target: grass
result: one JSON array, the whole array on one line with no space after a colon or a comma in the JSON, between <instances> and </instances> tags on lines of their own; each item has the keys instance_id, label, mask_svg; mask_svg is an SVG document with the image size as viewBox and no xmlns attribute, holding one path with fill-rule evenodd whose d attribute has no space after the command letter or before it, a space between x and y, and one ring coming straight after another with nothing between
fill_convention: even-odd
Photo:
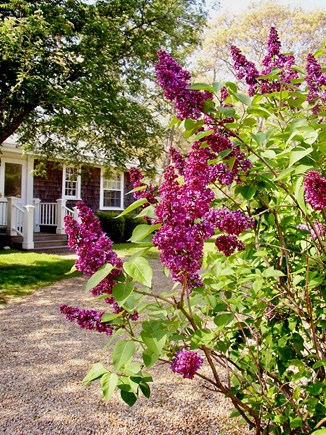
<instances>
[{"instance_id":1,"label":"grass","mask_svg":"<svg viewBox=\"0 0 326 435\"><path fill-rule=\"evenodd\" d=\"M65 275L69 272L75 261L74 255L62 256L50 254L29 252L0 250L0 304L5 304L11 297L22 297L27 295L42 287L52 284L62 279L70 278L78 274L73 274ZM122 258L127 258L135 254L142 249L140 245L129 243L113 244L113 250ZM215 250L214 240L210 240L205 243L205 251ZM149 251L148 258L158 258L158 251L155 247Z\"/></svg>"},{"instance_id":2,"label":"grass","mask_svg":"<svg viewBox=\"0 0 326 435\"><path fill-rule=\"evenodd\" d=\"M41 253L13 251L0 250L0 303L5 304L9 298L25 296L33 292L37 289L56 282L62 279L71 277L74 275L65 275L66 272L69 272L75 261L73 258L66 258L61 256Z\"/></svg>"}]
</instances>

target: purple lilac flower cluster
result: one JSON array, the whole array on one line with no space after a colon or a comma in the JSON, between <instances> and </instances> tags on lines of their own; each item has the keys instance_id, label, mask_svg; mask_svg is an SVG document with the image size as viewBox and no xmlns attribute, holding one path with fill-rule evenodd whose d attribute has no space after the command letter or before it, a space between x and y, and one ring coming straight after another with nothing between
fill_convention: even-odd
<instances>
[{"instance_id":1,"label":"purple lilac flower cluster","mask_svg":"<svg viewBox=\"0 0 326 435\"><path fill-rule=\"evenodd\" d=\"M305 176L304 183L305 199L307 203L309 203L314 210L322 210L326 205L326 178L322 177L322 175L317 171L309 171Z\"/></svg>"},{"instance_id":2,"label":"purple lilac flower cluster","mask_svg":"<svg viewBox=\"0 0 326 435\"><path fill-rule=\"evenodd\" d=\"M246 83L250 86L248 92L251 97L257 93L259 72L254 64L246 59L246 58L236 46L232 45L231 48L231 55L234 63L234 67L236 71L236 77L240 80L244 78Z\"/></svg>"},{"instance_id":3,"label":"purple lilac flower cluster","mask_svg":"<svg viewBox=\"0 0 326 435\"><path fill-rule=\"evenodd\" d=\"M202 365L203 361L202 357L196 352L188 350L180 349L175 355L171 363L171 368L173 372L181 374L185 378L193 379L195 374L199 370Z\"/></svg>"},{"instance_id":4,"label":"purple lilac flower cluster","mask_svg":"<svg viewBox=\"0 0 326 435\"><path fill-rule=\"evenodd\" d=\"M144 189L137 191L133 193L133 197L137 200L138 199L144 198L147 200L148 204L144 204L144 207L148 206L149 204L153 204L157 202L157 201L154 194L154 187L152 184L146 185L148 184L143 183L144 176L138 168L134 167L129 169L129 178L131 183L133 184L133 188L144 187Z\"/></svg>"},{"instance_id":5,"label":"purple lilac flower cluster","mask_svg":"<svg viewBox=\"0 0 326 435\"><path fill-rule=\"evenodd\" d=\"M219 131L220 127L213 127L215 132L204 138L205 142L209 145L211 150L217 154L223 151L229 150L229 153L223 158L223 162L209 167L211 183L216 180L222 185L229 185L234 182L241 183L241 175L246 174L252 166L252 164L249 160L245 158L245 154L241 152L239 147L234 144L224 132ZM228 165L230 161L232 161L232 165Z\"/></svg>"},{"instance_id":6,"label":"purple lilac flower cluster","mask_svg":"<svg viewBox=\"0 0 326 435\"><path fill-rule=\"evenodd\" d=\"M169 269L173 280L187 286L188 290L198 286L202 285L198 272L201 267L201 261L203 253L204 241L212 236L220 221L213 218L209 207L215 197L213 191L207 186L216 181L229 186L233 181L241 183L240 176L248 171L252 165L240 151L239 147L233 144L223 124L212 124L212 119L205 115L204 120L206 128L215 132L193 144L187 158L183 158L180 153L173 148L170 150L171 164L165 169L164 180L159 189L161 201L155 206L156 223L162 223L161 227L153 237L153 243L160 251L161 262ZM169 62L171 76L167 82L168 76L158 74L160 83L168 99L175 99L189 82L190 78L189 73L183 70L175 61L161 53L166 63ZM242 231L236 231L223 237L230 237L238 249L242 249L243 245L239 242L234 234L238 234ZM219 153L228 150L219 165L210 165L209 161L217 158ZM240 218L238 225L244 225ZM159 68L161 72L162 60ZM182 181L178 178L183 175ZM230 249L223 251L229 253ZM232 122L233 118L227 121Z\"/></svg>"},{"instance_id":7,"label":"purple lilac flower cluster","mask_svg":"<svg viewBox=\"0 0 326 435\"><path fill-rule=\"evenodd\" d=\"M205 101L212 98L212 94L207 91L188 90L190 83L190 75L188 71L183 70L181 66L166 52L162 50L158 50L158 63L155 67L158 83L164 91L164 95L167 100L174 102L177 115L177 118L181 120L189 118L196 119L200 118L202 115L203 105Z\"/></svg>"},{"instance_id":8,"label":"purple lilac flower cluster","mask_svg":"<svg viewBox=\"0 0 326 435\"><path fill-rule=\"evenodd\" d=\"M104 313L105 312L99 312L95 310L86 310L75 307L64 305L60 306L60 312L65 315L66 319L71 322L76 321L79 326L83 329L92 330L99 332L105 333L108 335L112 335L113 330L112 327L101 322L101 319Z\"/></svg>"},{"instance_id":9,"label":"purple lilac flower cluster","mask_svg":"<svg viewBox=\"0 0 326 435\"><path fill-rule=\"evenodd\" d=\"M305 230L310 232L310 236L312 241L316 240L318 236L320 237L324 237L326 234L326 228L323 224L316 220L315 220L313 224L313 227L307 226L309 225L299 224L297 227L298 229Z\"/></svg>"},{"instance_id":10,"label":"purple lilac flower cluster","mask_svg":"<svg viewBox=\"0 0 326 435\"><path fill-rule=\"evenodd\" d=\"M267 53L262 62L264 68L260 73L254 64L246 59L246 58L237 47L231 45L231 54L234 63L234 67L237 72L237 78L241 80L244 78L249 87L248 92L250 96L255 95L258 91L263 94L275 91L280 91L281 87L287 90L286 84L290 84L292 79L296 79L298 75L296 71L291 68L295 62L294 56L290 55L285 55L280 52L281 46L277 31L274 27L271 27L267 45ZM267 75L271 73L273 68L282 68L280 79L275 80L269 79L259 79L259 76Z\"/></svg>"},{"instance_id":11,"label":"purple lilac flower cluster","mask_svg":"<svg viewBox=\"0 0 326 435\"><path fill-rule=\"evenodd\" d=\"M117 279L122 273L122 261L112 249L112 242L108 236L104 234L101 228L99 219L95 217L91 209L87 207L85 203L81 201L77 205L79 212L78 216L81 222L77 222L72 216L65 216L65 229L68 236L68 244L69 248L77 253L78 258L75 264L77 270L86 275L91 276L104 264L111 264L114 268L109 275L90 291L93 296L104 294L108 295L104 302L112 305L114 313L118 313L122 310L111 295L113 287ZM83 310L76 307L71 307L64 305L60 307L61 312L66 315L67 319L71 321L76 320L79 325L83 328L96 330L99 332L112 333L112 328L101 323L101 318L103 314L93 310ZM133 320L137 320L138 314L136 311L128 316Z\"/></svg>"},{"instance_id":12,"label":"purple lilac flower cluster","mask_svg":"<svg viewBox=\"0 0 326 435\"><path fill-rule=\"evenodd\" d=\"M159 189L161 201L155 208L155 213L157 217L156 223L162 223L162 226L153 237L153 243L160 251L160 257L163 264L170 269L173 280L184 284L186 278L186 284L190 289L201 284L198 272L201 266L201 259L203 250L204 240L212 236L214 230L213 225L206 223L203 217L209 210L209 205L214 196L211 190L205 187L208 182L202 179L208 174L207 167L197 155L198 161L194 161L189 158L185 165L185 181L182 185L177 181L178 176L174 167L170 164L165 170L163 182ZM191 170L189 166L189 161L197 164L191 169L198 174L195 179L191 178ZM198 149L202 153L207 151L204 149Z\"/></svg>"},{"instance_id":13,"label":"purple lilac flower cluster","mask_svg":"<svg viewBox=\"0 0 326 435\"><path fill-rule=\"evenodd\" d=\"M112 288L115 283L116 278L122 274L122 261L112 249L112 242L108 236L102 231L99 219L95 217L93 212L83 201L77 203L79 214L80 223L74 220L72 216L65 216L65 228L68 239L68 245L70 249L75 251L78 256L78 258L75 264L77 270L88 276L94 274L103 264L110 264L115 267L108 276L91 291L92 295L95 296L106 293L111 294Z\"/></svg>"},{"instance_id":14,"label":"purple lilac flower cluster","mask_svg":"<svg viewBox=\"0 0 326 435\"><path fill-rule=\"evenodd\" d=\"M234 253L236 249L240 251L245 249L244 244L236 237L246 230L253 228L254 222L252 218L245 216L241 210L230 210L226 208L223 208L219 210L212 210L210 218L214 223L214 226L220 231L227 234L218 236L215 242L216 248L226 256L229 256Z\"/></svg>"},{"instance_id":15,"label":"purple lilac flower cluster","mask_svg":"<svg viewBox=\"0 0 326 435\"><path fill-rule=\"evenodd\" d=\"M185 160L181 153L173 147L170 147L169 152L170 158L179 174L180 175L182 176L184 173Z\"/></svg>"},{"instance_id":16,"label":"purple lilac flower cluster","mask_svg":"<svg viewBox=\"0 0 326 435\"><path fill-rule=\"evenodd\" d=\"M321 67L315 58L312 54L308 54L307 58L306 69L307 72L306 81L308 85L308 94L307 101L311 104L316 104L312 111L316 114L319 113L322 103L326 103L326 90L321 87L326 85L326 74L323 74ZM317 101L320 99L322 101Z\"/></svg>"}]
</instances>

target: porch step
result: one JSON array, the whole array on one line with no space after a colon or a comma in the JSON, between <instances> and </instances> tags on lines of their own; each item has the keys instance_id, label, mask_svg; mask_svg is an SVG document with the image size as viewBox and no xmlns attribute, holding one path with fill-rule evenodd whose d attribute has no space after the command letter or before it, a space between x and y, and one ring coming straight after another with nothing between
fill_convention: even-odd
<instances>
[{"instance_id":1,"label":"porch step","mask_svg":"<svg viewBox=\"0 0 326 435\"><path fill-rule=\"evenodd\" d=\"M61 235L62 234L42 233L34 233L34 249L31 251L40 252L70 252L67 243L67 237L65 234ZM20 250L22 246L22 237L18 236L14 236L12 240L15 246Z\"/></svg>"}]
</instances>

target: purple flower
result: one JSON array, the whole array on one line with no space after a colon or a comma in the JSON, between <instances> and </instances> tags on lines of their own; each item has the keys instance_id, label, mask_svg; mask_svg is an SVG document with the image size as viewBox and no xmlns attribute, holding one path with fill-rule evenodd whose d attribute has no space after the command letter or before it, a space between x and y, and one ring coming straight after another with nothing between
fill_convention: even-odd
<instances>
[{"instance_id":1,"label":"purple flower","mask_svg":"<svg viewBox=\"0 0 326 435\"><path fill-rule=\"evenodd\" d=\"M225 256L229 256L234 253L236 249L240 250L244 250L245 249L243 243L237 239L237 237L229 235L221 235L216 239L215 244L217 248L220 252L223 252Z\"/></svg>"},{"instance_id":2,"label":"purple flower","mask_svg":"<svg viewBox=\"0 0 326 435\"><path fill-rule=\"evenodd\" d=\"M143 205L144 208L148 206L149 204L153 204L157 202L157 201L154 194L154 186L151 184L148 185L142 182L144 178L143 174L142 174L138 168L134 167L129 169L129 177L130 181L133 185L134 190L135 189L139 187L144 187L144 189L137 191L133 193L133 197L137 200L145 197L148 203Z\"/></svg>"},{"instance_id":3,"label":"purple flower","mask_svg":"<svg viewBox=\"0 0 326 435\"><path fill-rule=\"evenodd\" d=\"M112 294L112 288L116 281L116 278L122 274L122 261L112 249L112 242L108 236L102 231L99 219L95 216L91 209L87 207L83 201L76 203L79 211L80 224L70 216L65 216L65 228L68 239L68 245L70 249L75 251L78 256L75 265L77 270L81 272L85 275L92 276L103 264L112 264L114 268L109 275L94 288L90 291L93 296L107 293Z\"/></svg>"},{"instance_id":4,"label":"purple flower","mask_svg":"<svg viewBox=\"0 0 326 435\"><path fill-rule=\"evenodd\" d=\"M309 225L299 224L297 227L298 229L305 230L310 232L311 240L313 241L317 239L317 236L322 237L324 237L326 234L326 228L323 224L316 220L315 220L313 224L313 227L307 226Z\"/></svg>"},{"instance_id":5,"label":"purple flower","mask_svg":"<svg viewBox=\"0 0 326 435\"><path fill-rule=\"evenodd\" d=\"M309 171L306 175L304 180L304 184L305 198L306 202L309 203L314 210L322 210L326 205L326 178L322 177L322 175L317 171Z\"/></svg>"},{"instance_id":6,"label":"purple flower","mask_svg":"<svg viewBox=\"0 0 326 435\"><path fill-rule=\"evenodd\" d=\"M196 119L200 118L202 115L204 102L209 99L212 99L212 94L207 91L188 90L190 83L190 73L182 69L182 67L166 52L162 50L158 50L158 62L155 67L158 83L164 91L164 95L167 100L174 102L177 114L177 118L181 120L189 118Z\"/></svg>"},{"instance_id":7,"label":"purple flower","mask_svg":"<svg viewBox=\"0 0 326 435\"><path fill-rule=\"evenodd\" d=\"M326 102L326 96L324 92L321 87L326 85L326 74L322 74L322 69L321 67L313 55L309 53L307 57L306 70L307 72L306 81L308 85L308 92L307 101L312 104L316 103L319 98L321 98L322 102ZM314 109L314 113L319 113L321 104L319 101Z\"/></svg>"},{"instance_id":8,"label":"purple flower","mask_svg":"<svg viewBox=\"0 0 326 435\"><path fill-rule=\"evenodd\" d=\"M67 320L71 322L76 321L79 326L83 329L92 330L103 333L105 333L108 335L112 335L113 330L112 327L101 322L101 319L104 313L105 312L99 312L95 310L86 310L75 307L64 305L60 306L60 312L64 314Z\"/></svg>"},{"instance_id":9,"label":"purple flower","mask_svg":"<svg viewBox=\"0 0 326 435\"><path fill-rule=\"evenodd\" d=\"M200 368L202 366L203 360L200 355L196 352L188 350L180 349L175 355L171 363L171 368L173 372L181 374L185 378L193 379L193 378L196 373Z\"/></svg>"},{"instance_id":10,"label":"purple flower","mask_svg":"<svg viewBox=\"0 0 326 435\"><path fill-rule=\"evenodd\" d=\"M212 213L211 218L214 222L214 226L218 228L219 230L228 234L229 235L239 235L246 230L253 228L254 222L252 218L245 216L241 210L234 210L230 211L227 207L219 210L213 210Z\"/></svg>"},{"instance_id":11,"label":"purple flower","mask_svg":"<svg viewBox=\"0 0 326 435\"><path fill-rule=\"evenodd\" d=\"M257 90L259 73L255 65L251 62L246 59L246 58L236 46L232 45L231 48L231 54L234 63L234 67L237 72L236 76L240 80L244 78L246 83L250 86L248 92L251 96L255 94Z\"/></svg>"},{"instance_id":12,"label":"purple flower","mask_svg":"<svg viewBox=\"0 0 326 435\"><path fill-rule=\"evenodd\" d=\"M237 78L242 79L244 78L249 87L248 92L250 96L255 95L258 91L262 94L274 92L282 89L290 89L286 85L298 77L298 74L292 67L296 61L292 55L285 55L280 52L281 46L277 31L274 27L271 27L267 44L267 53L262 62L264 68L260 73L253 63L248 61L238 48L234 46L231 46L231 53L234 63L234 67L237 72ZM282 69L279 77L267 79L258 79L259 76L267 75L271 73L273 69Z\"/></svg>"},{"instance_id":13,"label":"purple flower","mask_svg":"<svg viewBox=\"0 0 326 435\"><path fill-rule=\"evenodd\" d=\"M171 160L173 163L179 174L180 175L182 176L184 171L185 161L184 157L182 156L180 152L173 147L172 146L169 150L169 152Z\"/></svg>"}]
</instances>

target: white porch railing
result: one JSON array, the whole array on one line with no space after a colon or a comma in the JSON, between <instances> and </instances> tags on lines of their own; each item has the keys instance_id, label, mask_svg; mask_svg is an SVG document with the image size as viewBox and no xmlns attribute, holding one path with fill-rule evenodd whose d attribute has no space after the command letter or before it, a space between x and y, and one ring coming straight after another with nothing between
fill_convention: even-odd
<instances>
[{"instance_id":1,"label":"white porch railing","mask_svg":"<svg viewBox=\"0 0 326 435\"><path fill-rule=\"evenodd\" d=\"M23 236L24 218L24 209L23 209L16 204L14 202L12 205L12 225L12 230L19 234L19 235Z\"/></svg>"},{"instance_id":2,"label":"white porch railing","mask_svg":"<svg viewBox=\"0 0 326 435\"><path fill-rule=\"evenodd\" d=\"M6 226L8 234L12 236L19 235L23 237L23 249L34 249L33 232L40 232L40 225L49 226L56 226L56 234L65 234L64 223L64 216L71 215L78 221L78 211L76 207L72 210L66 206L66 200L60 199L52 203L42 203L40 199L33 199L33 205L28 205L22 206L19 202L21 198L11 197L0 199L0 226Z\"/></svg>"},{"instance_id":3,"label":"white porch railing","mask_svg":"<svg viewBox=\"0 0 326 435\"><path fill-rule=\"evenodd\" d=\"M56 202L52 203L42 203L41 201L40 206L40 225L51 226L56 226L57 224L57 204Z\"/></svg>"},{"instance_id":4,"label":"white porch railing","mask_svg":"<svg viewBox=\"0 0 326 435\"><path fill-rule=\"evenodd\" d=\"M6 198L0 198L0 227L6 227L7 225L7 202L8 202Z\"/></svg>"},{"instance_id":5,"label":"white porch railing","mask_svg":"<svg viewBox=\"0 0 326 435\"><path fill-rule=\"evenodd\" d=\"M26 205L22 207L19 204L20 199L15 197L8 197L7 212L7 233L13 236L18 234L23 237L23 241L22 246L23 249L34 249L33 232L34 210L35 207L31 205Z\"/></svg>"}]
</instances>

